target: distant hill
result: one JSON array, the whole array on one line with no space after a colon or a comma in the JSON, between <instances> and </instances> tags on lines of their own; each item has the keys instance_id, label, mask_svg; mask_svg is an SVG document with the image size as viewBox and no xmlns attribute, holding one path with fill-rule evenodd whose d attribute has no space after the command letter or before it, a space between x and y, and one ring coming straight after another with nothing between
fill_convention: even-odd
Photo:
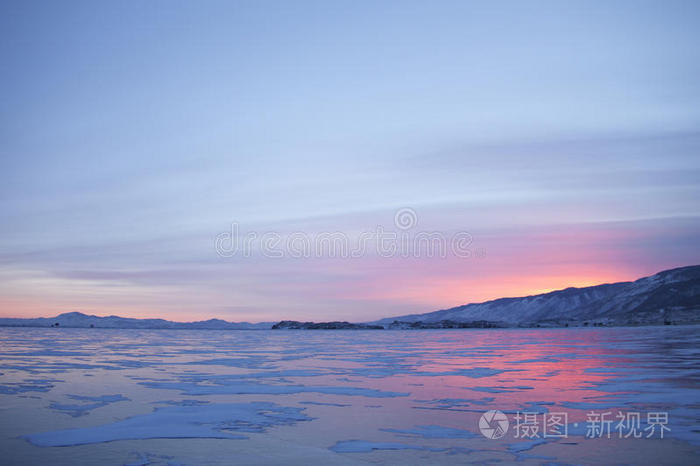
<instances>
[{"instance_id":1,"label":"distant hill","mask_svg":"<svg viewBox=\"0 0 700 466\"><path fill-rule=\"evenodd\" d=\"M570 288L543 294L513 298L503 298L481 303L474 303L423 314L406 315L382 319L371 323L388 326L395 321L394 328L410 328L407 324L420 322L426 324L448 321L465 323L480 321L496 323L506 326L531 325L550 325L554 326L577 325L638 325L684 323L700 323L700 266L696 265L668 270L631 282L624 282L579 288Z\"/></svg>"},{"instance_id":2,"label":"distant hill","mask_svg":"<svg viewBox=\"0 0 700 466\"><path fill-rule=\"evenodd\" d=\"M543 294L513 298L502 298L482 303L474 303L428 313L407 315L387 318L365 324L350 324L346 322L329 322L321 323L286 321L275 324L275 328L298 329L363 329L373 325L399 329L458 328L481 328L527 326L636 325L700 323L700 265L667 270L632 282L624 282L579 288L570 288ZM160 319L137 319L114 316L100 317L71 311L52 318L21 319L17 318L0 318L0 326L26 327L111 328L147 329L208 329L225 330L270 329L274 323L236 323L217 319L195 322L176 322Z\"/></svg>"},{"instance_id":3,"label":"distant hill","mask_svg":"<svg viewBox=\"0 0 700 466\"><path fill-rule=\"evenodd\" d=\"M51 318L33 318L29 319L13 318L0 318L0 326L25 327L50 327L55 326L73 328L118 328L141 329L205 329L228 330L261 329L269 329L273 323L257 323L253 324L245 322L237 323L216 319L194 322L175 322L162 319L145 319L125 318L117 316L102 317L75 312L61 314Z\"/></svg>"}]
</instances>

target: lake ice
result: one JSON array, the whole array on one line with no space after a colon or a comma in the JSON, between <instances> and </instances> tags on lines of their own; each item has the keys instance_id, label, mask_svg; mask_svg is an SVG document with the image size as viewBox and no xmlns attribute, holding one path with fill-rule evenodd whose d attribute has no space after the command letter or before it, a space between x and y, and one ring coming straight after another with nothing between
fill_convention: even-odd
<instances>
[{"instance_id":1,"label":"lake ice","mask_svg":"<svg viewBox=\"0 0 700 466\"><path fill-rule=\"evenodd\" d=\"M5 464L394 464L462 464L470 462L577 463L700 463L700 326L679 327L385 331L235 331L0 328L0 444ZM494 409L508 419L508 428L499 438L488 438L480 426L482 415ZM641 434L624 437L616 415L639 415ZM545 422L563 414L567 436L544 436ZM592 428L598 415L607 420L608 431L597 432ZM538 431L525 429L525 414ZM664 421L655 425L648 416Z\"/></svg>"}]
</instances>

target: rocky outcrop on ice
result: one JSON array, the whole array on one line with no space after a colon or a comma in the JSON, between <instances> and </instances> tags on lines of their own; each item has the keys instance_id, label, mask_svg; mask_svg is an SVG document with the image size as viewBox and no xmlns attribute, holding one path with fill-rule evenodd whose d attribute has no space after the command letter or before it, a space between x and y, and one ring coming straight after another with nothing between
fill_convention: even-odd
<instances>
[{"instance_id":1,"label":"rocky outcrop on ice","mask_svg":"<svg viewBox=\"0 0 700 466\"><path fill-rule=\"evenodd\" d=\"M624 282L580 288L569 288L544 294L515 298L503 298L481 303L469 304L429 313L387 318L372 323L387 327L406 328L412 323L417 323L418 328L435 328L429 326L443 322L475 323L480 321L498 323L510 326L580 326L700 323L700 266L690 266L665 271L631 282Z\"/></svg>"},{"instance_id":2,"label":"rocky outcrop on ice","mask_svg":"<svg viewBox=\"0 0 700 466\"><path fill-rule=\"evenodd\" d=\"M344 322L322 322L318 323L312 322L282 321L272 326L272 330L283 329L294 329L315 330L319 329L344 330L383 329L384 327L380 325L360 324L356 324L343 321Z\"/></svg>"},{"instance_id":3,"label":"rocky outcrop on ice","mask_svg":"<svg viewBox=\"0 0 700 466\"><path fill-rule=\"evenodd\" d=\"M387 325L386 328L393 329L442 329L465 328L497 328L508 327L504 322L494 322L482 320L463 322L457 322L450 320L443 320L436 322L425 322L421 321L409 322L395 320Z\"/></svg>"}]
</instances>

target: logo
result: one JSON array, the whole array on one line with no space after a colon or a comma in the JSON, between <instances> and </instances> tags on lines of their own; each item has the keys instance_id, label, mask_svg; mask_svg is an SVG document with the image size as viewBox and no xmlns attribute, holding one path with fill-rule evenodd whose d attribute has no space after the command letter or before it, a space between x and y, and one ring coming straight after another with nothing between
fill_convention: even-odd
<instances>
[{"instance_id":1,"label":"logo","mask_svg":"<svg viewBox=\"0 0 700 466\"><path fill-rule=\"evenodd\" d=\"M498 439L503 437L509 429L509 422L506 415L502 412L498 410L489 410L480 416L479 427L482 434L485 437L489 439Z\"/></svg>"},{"instance_id":2,"label":"logo","mask_svg":"<svg viewBox=\"0 0 700 466\"><path fill-rule=\"evenodd\" d=\"M394 220L395 226L401 230L408 230L416 226L417 222L417 214L413 209L409 208L403 208L398 210L395 214Z\"/></svg>"}]
</instances>

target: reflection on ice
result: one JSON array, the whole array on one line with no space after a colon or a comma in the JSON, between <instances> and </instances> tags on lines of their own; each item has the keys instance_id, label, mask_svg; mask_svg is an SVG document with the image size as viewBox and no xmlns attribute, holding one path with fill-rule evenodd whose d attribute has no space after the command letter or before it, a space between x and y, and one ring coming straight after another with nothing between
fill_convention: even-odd
<instances>
[{"instance_id":1,"label":"reflection on ice","mask_svg":"<svg viewBox=\"0 0 700 466\"><path fill-rule=\"evenodd\" d=\"M111 441L107 458L123 463L142 461L229 464L232 455L245 451L246 458L264 457L275 464L303 457L329 464L365 460L380 463L418 462L449 463L504 461L633 463L654 458L677 463L700 461L697 451L700 442L697 421L700 416L700 334L697 327L636 328L439 330L413 331L182 331L70 329L0 329L0 448L17 456L7 458L8 463L38 462L71 465L99 456ZM664 439L586 439L586 417L590 411L667 412L669 430ZM514 422L515 413L526 412L539 416L564 412L568 417L568 438L515 438L514 427L501 439L484 438L479 429L479 417L487 410L501 410Z\"/></svg>"}]
</instances>

